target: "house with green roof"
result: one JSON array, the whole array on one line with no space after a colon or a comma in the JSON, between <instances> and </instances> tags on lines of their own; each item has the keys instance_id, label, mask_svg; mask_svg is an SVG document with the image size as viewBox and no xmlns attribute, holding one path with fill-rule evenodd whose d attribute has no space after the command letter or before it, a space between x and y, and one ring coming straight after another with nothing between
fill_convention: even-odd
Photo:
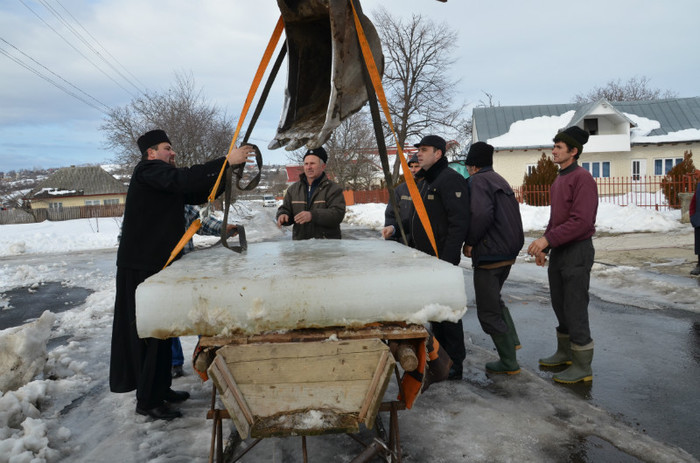
<instances>
[{"instance_id":1,"label":"house with green roof","mask_svg":"<svg viewBox=\"0 0 700 463\"><path fill-rule=\"evenodd\" d=\"M494 146L494 169L506 178L511 185L522 185L524 177L537 163L543 153L551 156L554 135L560 130L576 125L589 132L590 136L578 163L590 172L594 178L629 177L632 182L641 181L646 177L663 176L676 164L682 161L685 151L700 153L700 97L641 101L611 102L604 99L591 103L518 106L480 107L473 110L472 141L485 141ZM700 165L700 161L695 159L696 165Z\"/></svg>"}]
</instances>

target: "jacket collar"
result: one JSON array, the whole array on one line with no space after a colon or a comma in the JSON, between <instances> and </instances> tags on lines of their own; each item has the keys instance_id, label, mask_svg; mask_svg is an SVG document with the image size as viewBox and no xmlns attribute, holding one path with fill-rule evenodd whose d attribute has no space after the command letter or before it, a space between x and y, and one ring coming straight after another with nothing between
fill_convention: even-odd
<instances>
[{"instance_id":1,"label":"jacket collar","mask_svg":"<svg viewBox=\"0 0 700 463\"><path fill-rule=\"evenodd\" d=\"M437 177L444 169L448 167L448 163L447 159L443 156L432 166L426 171L421 170L420 172L424 172L424 176L427 181L430 182L434 181Z\"/></svg>"},{"instance_id":2,"label":"jacket collar","mask_svg":"<svg viewBox=\"0 0 700 463\"><path fill-rule=\"evenodd\" d=\"M323 181L326 179L326 173L322 172L320 176L313 181L312 185L309 185L308 180L306 177L305 173L301 173L299 177L300 179L307 187L310 186L318 185Z\"/></svg>"},{"instance_id":3,"label":"jacket collar","mask_svg":"<svg viewBox=\"0 0 700 463\"><path fill-rule=\"evenodd\" d=\"M559 175L565 175L570 173L578 167L578 165L577 161L575 161L570 165L566 167L566 168L559 171Z\"/></svg>"}]
</instances>

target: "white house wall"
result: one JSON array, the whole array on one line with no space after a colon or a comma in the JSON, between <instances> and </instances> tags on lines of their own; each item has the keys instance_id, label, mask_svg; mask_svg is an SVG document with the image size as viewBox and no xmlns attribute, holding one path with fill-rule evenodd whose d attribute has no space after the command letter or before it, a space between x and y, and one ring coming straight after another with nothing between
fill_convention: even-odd
<instances>
[{"instance_id":1,"label":"white house wall","mask_svg":"<svg viewBox=\"0 0 700 463\"><path fill-rule=\"evenodd\" d=\"M590 136L588 142L585 146L585 151L596 152L605 152L630 151L630 136L628 132L627 134L622 134L596 135Z\"/></svg>"},{"instance_id":2,"label":"white house wall","mask_svg":"<svg viewBox=\"0 0 700 463\"><path fill-rule=\"evenodd\" d=\"M686 151L692 151L694 155L694 162L696 166L700 166L700 142L690 143L680 143L636 145L631 149L615 151L597 152L592 149L595 145L590 142L586 144L583 153L579 160L579 165L583 162L610 162L610 177L631 177L631 160L646 159L646 171L640 175L654 176L654 163L656 159L682 158ZM522 185L527 166L537 164L543 152L551 160L551 147L540 149L516 150L504 150L495 152L493 166L495 171L502 175L510 185L517 186Z\"/></svg>"}]
</instances>

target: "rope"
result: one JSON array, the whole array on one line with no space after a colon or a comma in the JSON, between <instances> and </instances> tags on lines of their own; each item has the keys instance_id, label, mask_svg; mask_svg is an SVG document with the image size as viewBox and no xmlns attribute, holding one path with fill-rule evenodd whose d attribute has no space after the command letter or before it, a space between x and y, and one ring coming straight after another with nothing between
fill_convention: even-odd
<instances>
[{"instance_id":1,"label":"rope","mask_svg":"<svg viewBox=\"0 0 700 463\"><path fill-rule=\"evenodd\" d=\"M411 173L396 134L391 118L388 105L381 82L381 78L368 43L356 9L354 0L349 0L353 11L354 20L362 52L374 89L381 104L385 115L386 120L393 134L397 149L397 156L399 157L409 191L420 220L426 232L436 257L439 257L433 231L423 202L412 174Z\"/></svg>"}]
</instances>

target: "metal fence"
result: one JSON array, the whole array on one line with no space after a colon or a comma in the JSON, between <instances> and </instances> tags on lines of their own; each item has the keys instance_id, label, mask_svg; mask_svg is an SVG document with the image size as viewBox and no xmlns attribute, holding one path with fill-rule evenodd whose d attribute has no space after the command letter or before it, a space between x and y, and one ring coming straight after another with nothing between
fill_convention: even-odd
<instances>
[{"instance_id":1,"label":"metal fence","mask_svg":"<svg viewBox=\"0 0 700 463\"><path fill-rule=\"evenodd\" d=\"M655 176L595 178L598 188L599 202L625 206L634 204L639 207L653 208L657 210L679 209L681 205L678 193L694 192L700 179L692 174L677 177ZM539 185L531 186L521 185L512 187L519 202L535 206L550 206L550 185ZM381 190L355 191L349 191L345 193L351 193L355 203L388 203L388 189Z\"/></svg>"},{"instance_id":2,"label":"metal fence","mask_svg":"<svg viewBox=\"0 0 700 463\"><path fill-rule=\"evenodd\" d=\"M694 174L674 177L658 176L618 177L600 178L595 178L598 188L599 202L624 206L631 205L659 210L679 209L681 205L678 193L694 192L699 179ZM539 185L531 186L523 185L512 187L519 202L535 206L546 206L550 204L550 185Z\"/></svg>"}]
</instances>

